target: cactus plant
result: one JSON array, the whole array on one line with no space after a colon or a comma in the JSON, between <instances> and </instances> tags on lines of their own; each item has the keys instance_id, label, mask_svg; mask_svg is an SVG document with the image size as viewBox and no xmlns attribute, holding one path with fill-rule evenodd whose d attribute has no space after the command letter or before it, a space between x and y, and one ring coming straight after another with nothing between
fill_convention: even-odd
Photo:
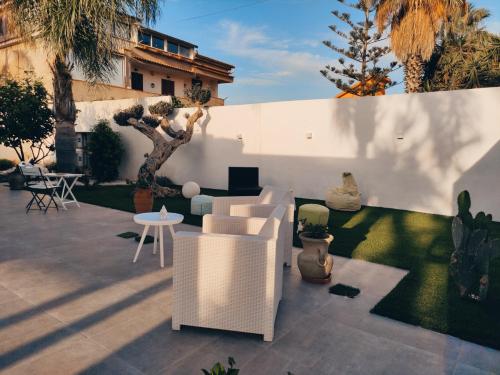
<instances>
[{"instance_id":1,"label":"cactus plant","mask_svg":"<svg viewBox=\"0 0 500 375\"><path fill-rule=\"evenodd\" d=\"M500 239L491 239L489 233L489 228L492 221L492 215L479 212L474 218L470 212L471 204L470 194L466 191L462 191L459 195L457 200L458 206L458 214L454 218L452 224L452 236L455 249L451 256L450 265L450 274L454 279L459 289L460 295L465 298L469 298L480 301L486 300L489 282L489 269L490 261L495 258L500 256Z\"/></svg>"}]
</instances>

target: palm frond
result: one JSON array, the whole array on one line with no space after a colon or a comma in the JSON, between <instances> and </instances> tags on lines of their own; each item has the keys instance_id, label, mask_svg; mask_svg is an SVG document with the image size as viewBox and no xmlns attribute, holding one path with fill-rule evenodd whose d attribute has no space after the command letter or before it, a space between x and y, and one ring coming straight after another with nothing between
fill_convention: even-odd
<instances>
[{"instance_id":1,"label":"palm frond","mask_svg":"<svg viewBox=\"0 0 500 375\"><path fill-rule=\"evenodd\" d=\"M44 43L46 50L54 56L64 61L71 59L78 64L89 81L105 80L114 70L113 59L113 52L118 47L119 39L114 37L118 30L122 30L129 27L131 23L137 22L136 17L147 23L155 20L159 10L159 0L68 0L64 1L56 0L13 0L8 6L14 20L14 24L20 36L28 40L40 40Z\"/></svg>"}]
</instances>

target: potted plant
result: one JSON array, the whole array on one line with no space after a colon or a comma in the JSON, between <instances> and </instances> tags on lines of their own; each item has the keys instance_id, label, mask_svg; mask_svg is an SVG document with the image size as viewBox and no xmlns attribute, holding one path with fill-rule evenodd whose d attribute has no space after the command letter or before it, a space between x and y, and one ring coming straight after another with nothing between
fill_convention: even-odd
<instances>
[{"instance_id":1,"label":"potted plant","mask_svg":"<svg viewBox=\"0 0 500 375\"><path fill-rule=\"evenodd\" d=\"M317 224L307 223L305 219L299 222L299 237L303 245L303 250L298 256L298 266L302 276L305 281L316 283L327 283L331 281L331 272L333 265L333 257L328 252L329 246L334 237L328 233L328 226L321 224Z\"/></svg>"},{"instance_id":2,"label":"potted plant","mask_svg":"<svg viewBox=\"0 0 500 375\"><path fill-rule=\"evenodd\" d=\"M210 370L204 369L202 369L203 374L206 375L238 375L239 373L239 369L234 368L235 363L236 364L235 360L231 357L229 357L228 360L229 366L227 369L219 362L213 365L213 366Z\"/></svg>"},{"instance_id":3,"label":"potted plant","mask_svg":"<svg viewBox=\"0 0 500 375\"><path fill-rule=\"evenodd\" d=\"M134 205L136 213L140 213L151 212L153 207L154 200L153 193L153 189L147 181L141 179L137 181L136 186L133 197Z\"/></svg>"}]
</instances>

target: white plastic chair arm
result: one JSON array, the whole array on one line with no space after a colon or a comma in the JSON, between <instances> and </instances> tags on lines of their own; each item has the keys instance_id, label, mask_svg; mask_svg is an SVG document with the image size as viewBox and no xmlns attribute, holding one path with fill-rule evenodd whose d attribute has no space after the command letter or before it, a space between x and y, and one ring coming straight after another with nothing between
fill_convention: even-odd
<instances>
[{"instance_id":1,"label":"white plastic chair arm","mask_svg":"<svg viewBox=\"0 0 500 375\"><path fill-rule=\"evenodd\" d=\"M253 204L258 202L258 196L232 196L230 197L214 197L212 205L212 213L218 215L230 215L230 209L231 205L242 204Z\"/></svg>"},{"instance_id":2,"label":"white plastic chair arm","mask_svg":"<svg viewBox=\"0 0 500 375\"><path fill-rule=\"evenodd\" d=\"M208 214L203 216L203 224L202 229L203 233L212 233L248 235L256 235L259 233L266 221L266 218L250 217L242 217L219 215L212 215Z\"/></svg>"},{"instance_id":3,"label":"white plastic chair arm","mask_svg":"<svg viewBox=\"0 0 500 375\"><path fill-rule=\"evenodd\" d=\"M234 205L231 205L230 212L230 216L252 217L265 218L269 217L272 211L276 208L276 204L238 204Z\"/></svg>"},{"instance_id":4,"label":"white plastic chair arm","mask_svg":"<svg viewBox=\"0 0 500 375\"><path fill-rule=\"evenodd\" d=\"M203 239L211 240L217 240L223 242L232 243L240 241L245 241L243 242L251 241L257 244L265 244L270 240L260 236L244 234L234 234L212 233L189 232L187 231L180 231L175 233L174 242L180 240L191 240L195 243Z\"/></svg>"}]
</instances>

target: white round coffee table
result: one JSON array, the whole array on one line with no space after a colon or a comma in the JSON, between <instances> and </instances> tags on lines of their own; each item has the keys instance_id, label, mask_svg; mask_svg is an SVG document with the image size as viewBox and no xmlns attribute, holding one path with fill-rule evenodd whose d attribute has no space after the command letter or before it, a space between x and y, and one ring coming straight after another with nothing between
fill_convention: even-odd
<instances>
[{"instance_id":1,"label":"white round coffee table","mask_svg":"<svg viewBox=\"0 0 500 375\"><path fill-rule=\"evenodd\" d=\"M140 242L133 260L133 264L136 262L142 247L150 226L154 226L155 229L154 234L154 239L153 254L156 254L156 250L158 235L159 231L160 253L160 262L162 269L164 266L164 259L163 236L163 226L169 226L173 238L175 232L174 231L172 226L182 222L185 217L181 214L169 212L165 219L160 218L160 212L148 212L134 215L134 223L145 225Z\"/></svg>"}]
</instances>

